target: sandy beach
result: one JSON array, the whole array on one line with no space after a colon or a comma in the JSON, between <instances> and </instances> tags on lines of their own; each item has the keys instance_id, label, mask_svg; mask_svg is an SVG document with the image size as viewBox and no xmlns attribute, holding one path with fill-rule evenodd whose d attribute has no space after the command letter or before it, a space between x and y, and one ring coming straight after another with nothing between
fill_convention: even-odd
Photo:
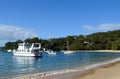
<instances>
[{"instance_id":1,"label":"sandy beach","mask_svg":"<svg viewBox=\"0 0 120 79\"><path fill-rule=\"evenodd\" d=\"M58 75L51 76L40 78L41 79L120 79L120 62L116 62L118 63L112 63L114 64L107 65L103 67L95 69L91 69L88 71L86 71L82 73L79 72L69 73Z\"/></svg>"},{"instance_id":2,"label":"sandy beach","mask_svg":"<svg viewBox=\"0 0 120 79\"><path fill-rule=\"evenodd\" d=\"M120 63L114 63L116 64L112 64L108 66L94 70L92 70L87 73L86 74L73 76L71 79L120 79Z\"/></svg>"}]
</instances>

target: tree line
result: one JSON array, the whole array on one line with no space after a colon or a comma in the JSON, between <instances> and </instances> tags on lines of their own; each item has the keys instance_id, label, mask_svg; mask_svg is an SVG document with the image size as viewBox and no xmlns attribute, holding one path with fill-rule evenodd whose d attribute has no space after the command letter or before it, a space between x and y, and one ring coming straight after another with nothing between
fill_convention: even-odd
<instances>
[{"instance_id":1,"label":"tree line","mask_svg":"<svg viewBox=\"0 0 120 79\"><path fill-rule=\"evenodd\" d=\"M120 30L115 30L113 31L103 32L99 32L87 35L86 35L70 36L58 38L42 39L41 39L37 37L32 38L28 38L22 41L23 40L18 40L14 42L7 42L3 48L5 50L12 49L10 50L17 49L18 45L18 43L24 43L22 42L29 43L41 43L43 49L44 48L45 48L57 51L62 50L67 50L67 43L68 41L69 49L70 50L120 50Z\"/></svg>"}]
</instances>

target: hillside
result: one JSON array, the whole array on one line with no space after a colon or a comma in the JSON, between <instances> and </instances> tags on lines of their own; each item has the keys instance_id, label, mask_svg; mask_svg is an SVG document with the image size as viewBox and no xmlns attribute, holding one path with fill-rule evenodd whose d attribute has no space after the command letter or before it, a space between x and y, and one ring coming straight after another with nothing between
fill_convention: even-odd
<instances>
[{"instance_id":1,"label":"hillside","mask_svg":"<svg viewBox=\"0 0 120 79\"><path fill-rule=\"evenodd\" d=\"M114 30L116 31L102 32L94 33L89 35L83 36L85 35L74 36L70 36L59 38L52 38L47 40L45 39L40 39L37 37L25 39L24 41L18 40L14 42L7 42L5 45L4 50L11 49L15 49L17 48L17 44L23 42L31 43L35 43L38 42L42 44L42 48L46 48L54 50L66 50L67 48L67 41L69 45L69 50L112 50L110 49L115 50L119 50L120 48L120 30Z\"/></svg>"}]
</instances>

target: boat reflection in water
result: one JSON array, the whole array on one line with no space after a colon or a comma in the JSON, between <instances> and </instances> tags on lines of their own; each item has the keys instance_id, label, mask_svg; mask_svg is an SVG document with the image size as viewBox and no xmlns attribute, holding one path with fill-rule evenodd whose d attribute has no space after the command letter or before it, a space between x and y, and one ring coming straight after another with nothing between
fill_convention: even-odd
<instances>
[{"instance_id":1,"label":"boat reflection in water","mask_svg":"<svg viewBox=\"0 0 120 79\"><path fill-rule=\"evenodd\" d=\"M36 69L41 69L41 65L40 65L41 57L17 57L17 56L14 56L14 61L15 63L14 62L15 72L17 72L16 74L21 74L18 76L27 75L28 73L30 74L30 73L33 73L33 72L38 72ZM39 64L38 64L39 63ZM18 72L17 71L18 71Z\"/></svg>"},{"instance_id":2,"label":"boat reflection in water","mask_svg":"<svg viewBox=\"0 0 120 79\"><path fill-rule=\"evenodd\" d=\"M20 65L25 64L23 65L27 64L25 65L30 64L34 64L35 60L35 57L16 57L18 56L14 57L16 61L17 64Z\"/></svg>"}]
</instances>

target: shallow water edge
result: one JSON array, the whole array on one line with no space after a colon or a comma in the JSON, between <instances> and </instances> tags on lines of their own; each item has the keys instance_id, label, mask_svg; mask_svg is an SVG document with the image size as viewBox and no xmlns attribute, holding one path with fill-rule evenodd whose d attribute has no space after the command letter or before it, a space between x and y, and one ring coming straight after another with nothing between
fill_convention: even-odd
<instances>
[{"instance_id":1,"label":"shallow water edge","mask_svg":"<svg viewBox=\"0 0 120 79\"><path fill-rule=\"evenodd\" d=\"M80 67L75 68L73 69L69 69L59 70L47 72L40 73L27 75L13 78L14 79L32 79L30 78L34 79L37 79L45 77L59 75L66 74L73 73L73 74L78 72L82 74L83 73L86 71L90 71L89 70L103 67L107 65L109 65L120 61L120 58L114 58L116 59L109 60L99 63L88 65Z\"/></svg>"}]
</instances>

